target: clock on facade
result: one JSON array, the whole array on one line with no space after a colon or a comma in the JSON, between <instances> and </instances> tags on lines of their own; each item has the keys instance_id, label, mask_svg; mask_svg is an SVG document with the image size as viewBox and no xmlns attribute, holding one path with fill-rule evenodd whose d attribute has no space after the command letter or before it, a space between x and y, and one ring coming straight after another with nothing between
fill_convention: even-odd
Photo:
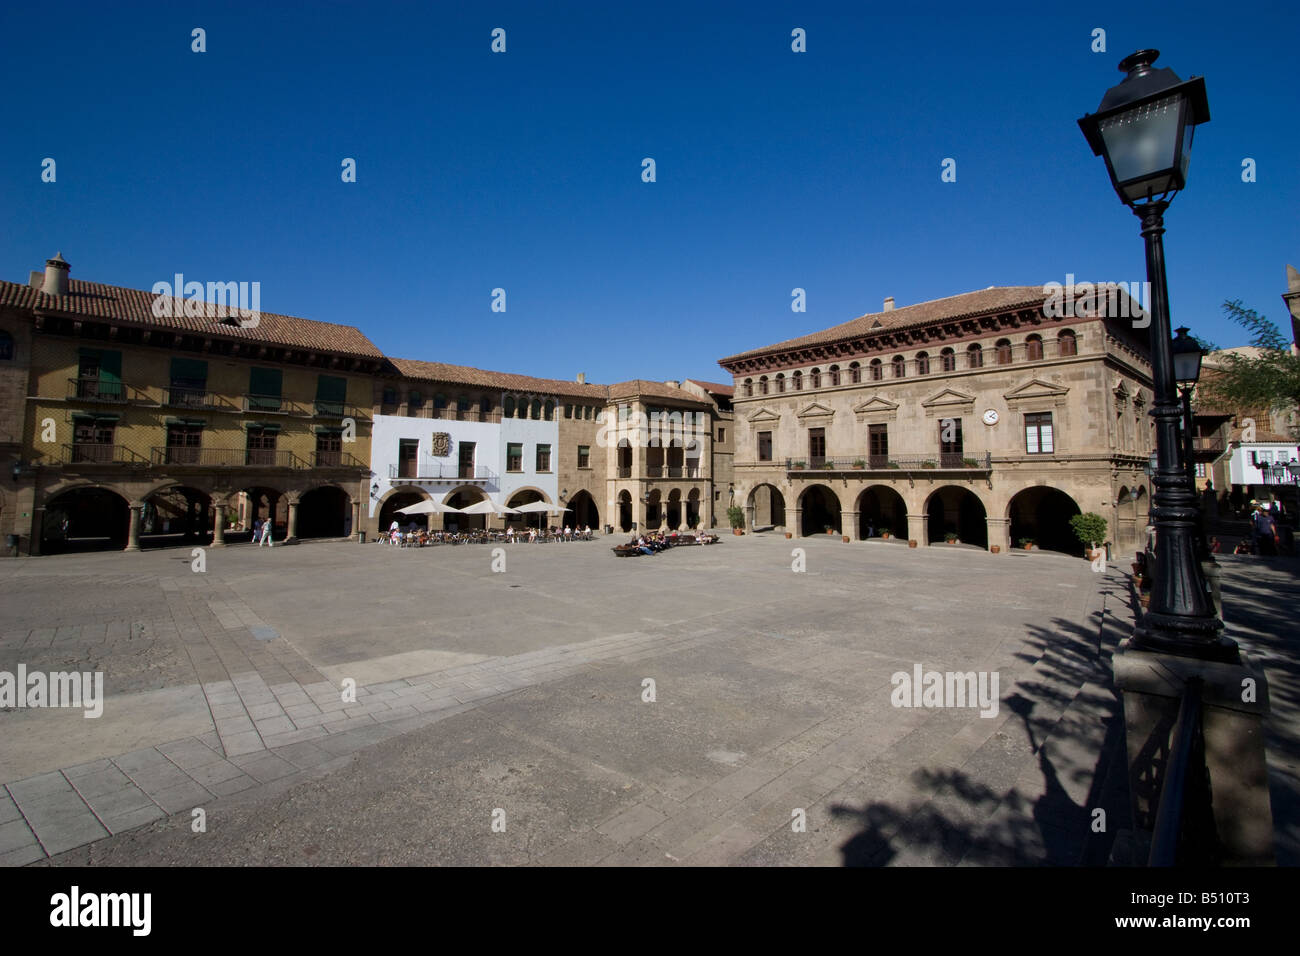
<instances>
[{"instance_id":1,"label":"clock on facade","mask_svg":"<svg viewBox=\"0 0 1300 956\"><path fill-rule=\"evenodd\" d=\"M999 418L998 412L994 409L988 409L983 414L982 419L985 424L989 426L993 426L998 422Z\"/></svg>"}]
</instances>

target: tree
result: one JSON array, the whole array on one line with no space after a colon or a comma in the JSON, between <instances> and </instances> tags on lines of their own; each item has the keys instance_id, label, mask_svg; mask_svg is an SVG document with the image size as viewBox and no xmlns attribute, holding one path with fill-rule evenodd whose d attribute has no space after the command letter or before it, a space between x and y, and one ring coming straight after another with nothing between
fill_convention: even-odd
<instances>
[{"instance_id":1,"label":"tree","mask_svg":"<svg viewBox=\"0 0 1300 956\"><path fill-rule=\"evenodd\" d=\"M1274 410L1292 410L1300 403L1300 357L1291 353L1289 342L1277 326L1253 310L1245 308L1240 299L1223 303L1223 309L1228 318L1247 329L1252 335L1251 344L1261 351L1257 357L1229 354L1222 357L1220 367L1202 379L1201 390L1209 401L1235 408L1266 408Z\"/></svg>"}]
</instances>

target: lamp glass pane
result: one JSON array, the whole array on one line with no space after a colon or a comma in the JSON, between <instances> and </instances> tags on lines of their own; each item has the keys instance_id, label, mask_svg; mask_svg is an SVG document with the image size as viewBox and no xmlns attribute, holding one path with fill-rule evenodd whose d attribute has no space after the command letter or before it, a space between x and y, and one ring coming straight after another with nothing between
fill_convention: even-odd
<instances>
[{"instance_id":1,"label":"lamp glass pane","mask_svg":"<svg viewBox=\"0 0 1300 956\"><path fill-rule=\"evenodd\" d=\"M1194 382L1198 379L1201 354L1197 349L1187 351L1175 351L1173 355L1175 379L1179 382Z\"/></svg>"},{"instance_id":2,"label":"lamp glass pane","mask_svg":"<svg viewBox=\"0 0 1300 956\"><path fill-rule=\"evenodd\" d=\"M1186 103L1186 96L1178 95L1144 104L1102 120L1098 125L1116 182L1122 184L1141 182L1140 195L1145 197L1148 184L1154 194L1162 193L1171 179L1169 172L1175 168L1179 144L1180 114ZM1131 193L1131 187L1125 187L1125 193Z\"/></svg>"}]
</instances>

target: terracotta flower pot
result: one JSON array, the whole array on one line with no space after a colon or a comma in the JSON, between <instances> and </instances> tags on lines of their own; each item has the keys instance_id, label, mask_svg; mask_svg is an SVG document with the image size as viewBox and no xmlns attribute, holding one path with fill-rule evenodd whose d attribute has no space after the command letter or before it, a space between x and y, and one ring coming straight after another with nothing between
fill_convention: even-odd
<instances>
[{"instance_id":1,"label":"terracotta flower pot","mask_svg":"<svg viewBox=\"0 0 1300 956\"><path fill-rule=\"evenodd\" d=\"M841 537L844 543L849 543L850 539L849 536L845 535Z\"/></svg>"},{"instance_id":2,"label":"terracotta flower pot","mask_svg":"<svg viewBox=\"0 0 1300 956\"><path fill-rule=\"evenodd\" d=\"M1000 546L996 545L992 545L990 549L991 553L996 554L1000 554Z\"/></svg>"},{"instance_id":3,"label":"terracotta flower pot","mask_svg":"<svg viewBox=\"0 0 1300 956\"><path fill-rule=\"evenodd\" d=\"M737 536L744 535L744 530L737 528L733 528L733 535Z\"/></svg>"},{"instance_id":4,"label":"terracotta flower pot","mask_svg":"<svg viewBox=\"0 0 1300 956\"><path fill-rule=\"evenodd\" d=\"M918 542L914 539L910 539L908 543L909 548L918 548Z\"/></svg>"},{"instance_id":5,"label":"terracotta flower pot","mask_svg":"<svg viewBox=\"0 0 1300 956\"><path fill-rule=\"evenodd\" d=\"M785 538L787 539L791 539L792 537L792 532L785 532Z\"/></svg>"}]
</instances>

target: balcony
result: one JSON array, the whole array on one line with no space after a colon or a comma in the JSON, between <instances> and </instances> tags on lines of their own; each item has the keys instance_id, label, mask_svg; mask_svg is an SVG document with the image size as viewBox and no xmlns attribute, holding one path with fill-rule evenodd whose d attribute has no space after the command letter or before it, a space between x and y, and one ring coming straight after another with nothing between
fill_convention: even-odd
<instances>
[{"instance_id":1,"label":"balcony","mask_svg":"<svg viewBox=\"0 0 1300 956\"><path fill-rule=\"evenodd\" d=\"M1223 454L1226 449L1226 442L1224 437L1220 434L1208 436L1193 436L1193 451L1197 461L1211 461Z\"/></svg>"},{"instance_id":2,"label":"balcony","mask_svg":"<svg viewBox=\"0 0 1300 956\"><path fill-rule=\"evenodd\" d=\"M339 451L317 451L312 453L311 460L311 468L356 468L369 467L350 453Z\"/></svg>"},{"instance_id":3,"label":"balcony","mask_svg":"<svg viewBox=\"0 0 1300 956\"><path fill-rule=\"evenodd\" d=\"M198 410L235 411L236 410L229 400L215 393L200 388L172 386L164 389L164 406Z\"/></svg>"},{"instance_id":4,"label":"balcony","mask_svg":"<svg viewBox=\"0 0 1300 956\"><path fill-rule=\"evenodd\" d=\"M989 473L992 468L991 452L982 453L940 453L930 456L893 457L889 456L859 456L851 458L827 458L784 459L784 469L792 476L810 472L821 474L832 472L867 472L880 473L901 472L909 474L928 471ZM773 466L776 462L756 462L749 464Z\"/></svg>"},{"instance_id":5,"label":"balcony","mask_svg":"<svg viewBox=\"0 0 1300 956\"><path fill-rule=\"evenodd\" d=\"M389 464L389 479L395 483L416 483L430 481L456 481L477 484L495 482L499 476L492 470L482 466L463 466L453 462L447 462L425 457L417 464L413 462L406 462L404 468L396 464Z\"/></svg>"},{"instance_id":6,"label":"balcony","mask_svg":"<svg viewBox=\"0 0 1300 956\"><path fill-rule=\"evenodd\" d=\"M309 416L313 413L301 403L279 396L246 394L242 396L243 402L243 411L256 414L271 414L305 416Z\"/></svg>"},{"instance_id":7,"label":"balcony","mask_svg":"<svg viewBox=\"0 0 1300 956\"><path fill-rule=\"evenodd\" d=\"M357 406L341 402L323 401L318 400L313 403L312 409L315 417L327 419L340 419L351 418L355 420L369 421L369 416L364 409Z\"/></svg>"},{"instance_id":8,"label":"balcony","mask_svg":"<svg viewBox=\"0 0 1300 956\"><path fill-rule=\"evenodd\" d=\"M146 391L136 386L121 382L107 381L96 378L75 378L69 380L68 400L72 401L117 404L125 404L129 402L141 402L156 404L156 400L151 399Z\"/></svg>"},{"instance_id":9,"label":"balcony","mask_svg":"<svg viewBox=\"0 0 1300 956\"><path fill-rule=\"evenodd\" d=\"M141 466L149 464L148 459L119 444L77 442L63 445L59 463L71 465L124 465Z\"/></svg>"},{"instance_id":10,"label":"balcony","mask_svg":"<svg viewBox=\"0 0 1300 956\"><path fill-rule=\"evenodd\" d=\"M152 448L152 462L153 466L212 468L306 468L309 464L291 452L273 449L223 448L168 446Z\"/></svg>"}]
</instances>

